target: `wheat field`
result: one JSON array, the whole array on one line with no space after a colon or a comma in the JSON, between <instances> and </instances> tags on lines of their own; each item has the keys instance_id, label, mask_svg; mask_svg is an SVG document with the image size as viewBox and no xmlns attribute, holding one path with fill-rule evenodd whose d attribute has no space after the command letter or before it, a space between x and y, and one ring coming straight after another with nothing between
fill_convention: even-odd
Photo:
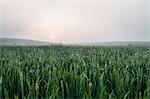
<instances>
[{"instance_id":1,"label":"wheat field","mask_svg":"<svg viewBox=\"0 0 150 99\"><path fill-rule=\"evenodd\" d=\"M148 47L95 47L70 46L54 45L49 46L2 46L0 49L0 98L23 98L27 99L34 98L44 98L48 99L61 98L100 98L104 99L123 98L150 98L150 48Z\"/></svg>"}]
</instances>

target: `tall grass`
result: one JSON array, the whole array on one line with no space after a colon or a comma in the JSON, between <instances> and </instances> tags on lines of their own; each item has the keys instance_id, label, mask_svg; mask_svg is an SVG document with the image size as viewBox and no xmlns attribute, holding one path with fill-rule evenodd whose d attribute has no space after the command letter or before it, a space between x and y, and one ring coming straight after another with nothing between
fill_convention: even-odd
<instances>
[{"instance_id":1,"label":"tall grass","mask_svg":"<svg viewBox=\"0 0 150 99\"><path fill-rule=\"evenodd\" d=\"M103 98L126 98L150 98L150 48L146 47L94 47L90 47L58 46L50 46L28 47L24 47L18 46L14 47L10 46L4 46L0 48L0 98Z\"/></svg>"}]
</instances>

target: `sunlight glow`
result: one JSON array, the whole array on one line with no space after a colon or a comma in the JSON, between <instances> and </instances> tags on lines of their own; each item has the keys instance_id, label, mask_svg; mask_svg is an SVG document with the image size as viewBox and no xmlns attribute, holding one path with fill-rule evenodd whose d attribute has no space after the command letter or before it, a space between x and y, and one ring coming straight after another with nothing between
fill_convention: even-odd
<instances>
[{"instance_id":1,"label":"sunlight glow","mask_svg":"<svg viewBox=\"0 0 150 99\"><path fill-rule=\"evenodd\" d=\"M49 37L50 41L54 41L56 39L56 35L54 34L50 34Z\"/></svg>"}]
</instances>

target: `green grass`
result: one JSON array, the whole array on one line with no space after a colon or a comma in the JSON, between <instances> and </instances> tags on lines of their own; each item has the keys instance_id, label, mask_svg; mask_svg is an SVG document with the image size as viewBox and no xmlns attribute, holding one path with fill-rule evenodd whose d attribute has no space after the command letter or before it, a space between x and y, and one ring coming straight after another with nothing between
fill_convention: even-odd
<instances>
[{"instance_id":1,"label":"green grass","mask_svg":"<svg viewBox=\"0 0 150 99\"><path fill-rule=\"evenodd\" d=\"M0 98L62 98L107 98L111 99L114 98L150 98L150 48L146 47L91 47L69 46L51 46L27 47L15 46L17 47L9 46L2 46L0 49Z\"/></svg>"}]
</instances>

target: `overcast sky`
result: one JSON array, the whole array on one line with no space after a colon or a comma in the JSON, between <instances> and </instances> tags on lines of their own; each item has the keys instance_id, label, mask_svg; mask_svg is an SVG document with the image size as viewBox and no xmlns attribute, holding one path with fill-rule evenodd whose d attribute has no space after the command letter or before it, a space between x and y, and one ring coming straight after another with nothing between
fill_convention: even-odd
<instances>
[{"instance_id":1,"label":"overcast sky","mask_svg":"<svg viewBox=\"0 0 150 99\"><path fill-rule=\"evenodd\" d=\"M150 41L150 5L149 0L60 0L62 1L56 0L4 0L0 0L0 37L21 38L38 40L47 41L62 42L66 43L83 42L100 42L121 41Z\"/></svg>"}]
</instances>

